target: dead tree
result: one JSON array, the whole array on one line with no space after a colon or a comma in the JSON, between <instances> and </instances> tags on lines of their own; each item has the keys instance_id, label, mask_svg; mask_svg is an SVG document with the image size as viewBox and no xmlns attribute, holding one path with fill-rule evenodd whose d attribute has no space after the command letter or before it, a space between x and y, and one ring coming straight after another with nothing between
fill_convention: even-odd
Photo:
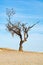
<instances>
[{"instance_id":1,"label":"dead tree","mask_svg":"<svg viewBox=\"0 0 43 65\"><path fill-rule=\"evenodd\" d=\"M11 9L7 9L7 14L8 18L7 21L8 21L7 25L6 25L8 30L12 35L13 37L15 33L16 34L20 37L20 42L19 51L24 51L22 49L22 45L26 40L27 42L28 35L28 31L34 26L38 23L38 22L32 25L33 26L26 27L24 23L21 24L20 22L17 22L17 24L12 24L11 21L12 23L11 19L11 15L12 17L15 13L13 9L9 10ZM22 32L23 30L24 39L22 39Z\"/></svg>"}]
</instances>

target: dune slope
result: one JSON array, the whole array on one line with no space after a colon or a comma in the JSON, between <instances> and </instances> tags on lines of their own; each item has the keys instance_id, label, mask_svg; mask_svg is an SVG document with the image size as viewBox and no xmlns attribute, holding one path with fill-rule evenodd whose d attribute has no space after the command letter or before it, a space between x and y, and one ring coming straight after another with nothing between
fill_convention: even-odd
<instances>
[{"instance_id":1,"label":"dune slope","mask_svg":"<svg viewBox=\"0 0 43 65\"><path fill-rule=\"evenodd\" d=\"M31 52L22 52L14 50L6 49L0 48L0 65L43 65L43 53L39 53Z\"/></svg>"}]
</instances>

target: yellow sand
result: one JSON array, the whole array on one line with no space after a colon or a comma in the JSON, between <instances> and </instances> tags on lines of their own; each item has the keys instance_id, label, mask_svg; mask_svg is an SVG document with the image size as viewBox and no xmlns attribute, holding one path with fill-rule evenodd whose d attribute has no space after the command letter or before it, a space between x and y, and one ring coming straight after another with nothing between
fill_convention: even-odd
<instances>
[{"instance_id":1,"label":"yellow sand","mask_svg":"<svg viewBox=\"0 0 43 65\"><path fill-rule=\"evenodd\" d=\"M30 52L21 52L14 50L6 49L2 48L4 49L0 48L0 65L43 65L43 53Z\"/></svg>"}]
</instances>

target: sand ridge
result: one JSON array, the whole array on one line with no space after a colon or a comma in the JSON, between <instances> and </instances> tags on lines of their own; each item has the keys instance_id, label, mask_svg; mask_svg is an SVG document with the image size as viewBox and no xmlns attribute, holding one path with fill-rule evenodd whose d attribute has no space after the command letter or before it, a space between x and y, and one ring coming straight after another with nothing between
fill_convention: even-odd
<instances>
[{"instance_id":1,"label":"sand ridge","mask_svg":"<svg viewBox=\"0 0 43 65\"><path fill-rule=\"evenodd\" d=\"M28 52L24 51L26 52L21 52L17 50L17 51L12 49L2 48L0 48L0 65L43 65L43 53L33 52Z\"/></svg>"}]
</instances>

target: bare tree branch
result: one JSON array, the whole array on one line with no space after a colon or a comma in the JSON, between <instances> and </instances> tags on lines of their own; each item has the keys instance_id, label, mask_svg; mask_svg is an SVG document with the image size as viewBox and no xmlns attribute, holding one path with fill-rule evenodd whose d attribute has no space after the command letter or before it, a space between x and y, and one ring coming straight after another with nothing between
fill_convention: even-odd
<instances>
[{"instance_id":1,"label":"bare tree branch","mask_svg":"<svg viewBox=\"0 0 43 65\"><path fill-rule=\"evenodd\" d=\"M27 42L28 35L28 31L38 23L38 22L29 27L24 26L27 24L22 23L22 24L19 22L16 23L18 24L14 23L16 24L11 23L11 18L15 13L13 9L6 9L6 13L8 17L8 24L6 26L8 30L12 35L13 37L15 33L16 34L20 37L20 44L19 51L22 51L22 45L26 40ZM24 34L24 39L22 39L22 37ZM22 36L22 32L23 30L23 34Z\"/></svg>"}]
</instances>

